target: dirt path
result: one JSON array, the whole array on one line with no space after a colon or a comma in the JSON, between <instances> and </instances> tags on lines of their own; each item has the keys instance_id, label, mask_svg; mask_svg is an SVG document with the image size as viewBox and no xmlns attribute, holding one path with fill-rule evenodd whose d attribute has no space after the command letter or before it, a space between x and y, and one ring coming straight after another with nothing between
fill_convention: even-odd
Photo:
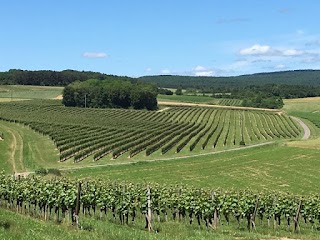
<instances>
[{"instance_id":1,"label":"dirt path","mask_svg":"<svg viewBox=\"0 0 320 240\"><path fill-rule=\"evenodd\" d=\"M170 107L166 107L166 108L161 109L156 112L162 112L167 110L171 108Z\"/></svg>"},{"instance_id":2,"label":"dirt path","mask_svg":"<svg viewBox=\"0 0 320 240\"><path fill-rule=\"evenodd\" d=\"M173 102L159 101L158 103L159 105L174 106L191 106L204 107L223 108L227 109L246 110L256 110L274 112L278 113L282 110L276 109L256 108L251 107L247 107L229 106L216 105L206 104L187 103L185 102Z\"/></svg>"},{"instance_id":3,"label":"dirt path","mask_svg":"<svg viewBox=\"0 0 320 240\"><path fill-rule=\"evenodd\" d=\"M62 100L63 99L63 95L60 95L54 98L54 99L58 100Z\"/></svg>"},{"instance_id":4,"label":"dirt path","mask_svg":"<svg viewBox=\"0 0 320 240\"><path fill-rule=\"evenodd\" d=\"M300 119L296 117L291 116L292 120L293 119L300 124L304 131L304 137L303 135L302 140L306 140L310 138L311 132L308 126Z\"/></svg>"}]
</instances>

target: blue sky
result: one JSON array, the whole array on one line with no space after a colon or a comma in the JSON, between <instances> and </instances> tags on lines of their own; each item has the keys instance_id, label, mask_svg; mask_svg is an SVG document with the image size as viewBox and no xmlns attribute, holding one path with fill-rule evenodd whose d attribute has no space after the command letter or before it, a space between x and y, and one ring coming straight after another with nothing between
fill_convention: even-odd
<instances>
[{"instance_id":1,"label":"blue sky","mask_svg":"<svg viewBox=\"0 0 320 240\"><path fill-rule=\"evenodd\" d=\"M89 1L81 0L27 0L0 0L0 25L1 29L0 44L0 72L15 68L19 69L38 70L42 69L59 70L69 69L97 71L109 74L124 75L135 77L145 75L172 74L200 76L227 76L253 73L299 69L320 69L320 13L320 1L314 0L211 0L164 0L160 1L144 0L131 1L127 0L93 0Z\"/></svg>"}]
</instances>

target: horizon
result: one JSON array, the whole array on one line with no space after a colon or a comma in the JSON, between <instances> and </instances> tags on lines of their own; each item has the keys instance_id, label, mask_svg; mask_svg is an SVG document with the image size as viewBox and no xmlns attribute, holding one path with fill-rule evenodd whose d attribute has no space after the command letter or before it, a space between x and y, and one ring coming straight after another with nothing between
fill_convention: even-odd
<instances>
[{"instance_id":1,"label":"horizon","mask_svg":"<svg viewBox=\"0 0 320 240\"><path fill-rule=\"evenodd\" d=\"M103 1L97 0L86 3L75 1L65 2L60 0L50 3L34 0L23 2L15 0L2 4L3 12L0 17L5 37L0 39L0 71L7 71L11 69L26 69L30 70L45 69L56 71L68 69L99 72L113 75L133 77L167 75L227 77L264 73L299 70L320 70L320 34L317 30L317 11L320 7L320 2L309 0L302 2L296 0L288 2L272 0L267 2L249 0L238 2L228 0L223 2L217 1L202 0L195 3L178 0L174 1L149 2L145 0L135 2L125 1Z\"/></svg>"}]
</instances>

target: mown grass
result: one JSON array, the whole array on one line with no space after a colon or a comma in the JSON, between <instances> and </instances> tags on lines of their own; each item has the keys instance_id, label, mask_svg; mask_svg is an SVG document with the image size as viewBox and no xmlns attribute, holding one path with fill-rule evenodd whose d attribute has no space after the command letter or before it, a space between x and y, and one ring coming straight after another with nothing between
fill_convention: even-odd
<instances>
[{"instance_id":1,"label":"mown grass","mask_svg":"<svg viewBox=\"0 0 320 240\"><path fill-rule=\"evenodd\" d=\"M13 100L18 99L50 99L55 98L60 95L62 94L63 87L57 87L37 86L33 86L13 85L0 85L0 100L1 102L1 98Z\"/></svg>"},{"instance_id":2,"label":"mown grass","mask_svg":"<svg viewBox=\"0 0 320 240\"><path fill-rule=\"evenodd\" d=\"M179 102L198 103L217 104L219 104L220 99L216 99L209 96L188 95L158 95L157 100L160 101L170 101Z\"/></svg>"},{"instance_id":3,"label":"mown grass","mask_svg":"<svg viewBox=\"0 0 320 240\"><path fill-rule=\"evenodd\" d=\"M47 136L43 136L33 131L27 127L23 125L1 121L0 124L0 133L3 133L4 139L0 143L0 168L4 170L8 173L17 172L31 171L41 167L56 167L59 159L58 152L55 148L54 144Z\"/></svg>"},{"instance_id":4,"label":"mown grass","mask_svg":"<svg viewBox=\"0 0 320 240\"><path fill-rule=\"evenodd\" d=\"M166 161L146 162L141 162L129 165L110 166L78 169L64 173L68 176L79 177L85 177L126 181L141 182L153 182L171 184L185 184L200 187L218 188L231 189L229 188L241 189L250 188L258 191L267 190L272 190L287 191L295 193L316 193L320 191L320 164L319 157L320 151L316 149L307 149L295 147L271 145L253 149L247 149L238 151L221 153L221 154Z\"/></svg>"},{"instance_id":5,"label":"mown grass","mask_svg":"<svg viewBox=\"0 0 320 240\"><path fill-rule=\"evenodd\" d=\"M160 240L181 240L188 239L192 240L215 239L219 240L236 239L277 239L286 237L302 239L319 239L317 231L312 231L303 226L305 230L300 233L294 233L286 231L285 226L281 227L276 230L269 228L264 225L257 224L257 232L248 232L245 226L245 220L241 224L239 228L232 224L229 226L221 224L217 230L207 229L203 225L199 228L196 224L190 225L186 222L164 222L160 224L154 221L153 228L158 232L149 232L144 229L143 219L137 220L135 224L131 224L123 226L115 223L110 214L104 220L98 220L93 217L80 218L80 224L82 229L78 229L69 223L56 223L52 220L46 221L15 213L5 209L0 209L0 239L15 240L19 239L24 240L31 240L44 239L49 240L57 239L61 240L80 239L86 239L90 240L103 239L114 240L112 239L137 240L151 240L155 239Z\"/></svg>"}]
</instances>

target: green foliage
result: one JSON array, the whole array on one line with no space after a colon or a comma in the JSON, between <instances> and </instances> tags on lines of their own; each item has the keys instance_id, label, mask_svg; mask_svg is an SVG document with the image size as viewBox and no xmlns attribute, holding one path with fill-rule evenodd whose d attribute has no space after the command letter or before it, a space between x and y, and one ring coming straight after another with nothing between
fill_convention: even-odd
<instances>
[{"instance_id":1,"label":"green foliage","mask_svg":"<svg viewBox=\"0 0 320 240\"><path fill-rule=\"evenodd\" d=\"M18 122L30 127L37 132L50 137L54 142L60 153L60 162L73 158L74 162L79 162L92 155L96 161L111 153L114 159L129 152L129 157L133 157L144 150L147 156L161 149L161 153L165 154L175 148L177 153L182 152L187 153L200 151L200 148L209 150L213 148L230 148L238 146L241 138L248 145L263 141L281 139L293 139L299 136L301 130L286 116L270 112L262 114L262 111L251 111L194 107L172 107L163 112L130 110L124 109L64 108L58 101L33 101L11 102L0 104L0 118L4 120Z\"/></svg>"},{"instance_id":2,"label":"green foliage","mask_svg":"<svg viewBox=\"0 0 320 240\"><path fill-rule=\"evenodd\" d=\"M185 89L189 88L204 89L212 88L217 93L221 92L221 90L229 88L229 93L231 88L239 88L247 86L263 86L267 84L289 85L320 86L320 70L296 70L294 71L288 71L265 73L259 73L255 74L238 76L234 77L215 77L175 76L169 75L151 76L147 76L141 77L138 79L144 82L157 84L159 87L176 88L181 87Z\"/></svg>"},{"instance_id":3,"label":"green foliage","mask_svg":"<svg viewBox=\"0 0 320 240\"><path fill-rule=\"evenodd\" d=\"M165 95L173 95L173 92L171 90L164 88L158 88L158 94Z\"/></svg>"},{"instance_id":4,"label":"green foliage","mask_svg":"<svg viewBox=\"0 0 320 240\"><path fill-rule=\"evenodd\" d=\"M44 176L48 174L48 171L44 168L38 168L40 169L36 169L35 172L36 175Z\"/></svg>"},{"instance_id":5,"label":"green foliage","mask_svg":"<svg viewBox=\"0 0 320 240\"><path fill-rule=\"evenodd\" d=\"M182 90L182 88L180 87L176 89L175 94L178 95L183 95Z\"/></svg>"},{"instance_id":6,"label":"green foliage","mask_svg":"<svg viewBox=\"0 0 320 240\"><path fill-rule=\"evenodd\" d=\"M284 104L282 98L278 97L272 97L267 98L260 96L262 95L257 95L256 97L249 99L251 98L246 98L243 100L241 105L245 107L268 108L271 109L280 109L282 108Z\"/></svg>"},{"instance_id":7,"label":"green foliage","mask_svg":"<svg viewBox=\"0 0 320 240\"><path fill-rule=\"evenodd\" d=\"M109 80L113 81L114 80L129 80L134 81L134 79L127 77L123 77L99 73L97 72L85 71L65 70L60 72L58 71L43 70L37 71L33 71L14 69L12 69L7 72L0 72L0 84L12 84L25 85L48 86L65 86L75 81L84 81L90 79Z\"/></svg>"},{"instance_id":8,"label":"green foliage","mask_svg":"<svg viewBox=\"0 0 320 240\"><path fill-rule=\"evenodd\" d=\"M298 213L303 217L309 225L313 226L316 221L320 219L320 195L307 195L303 196L283 193L284 192L254 192L250 190L228 190L195 188L182 185L178 186L153 184L138 184L106 181L84 180L76 180L63 178L47 179L36 178L15 179L11 176L0 175L0 199L10 208L15 203L18 211L24 205L33 207L24 209L24 213L35 214L38 207L39 214L50 215L50 209L54 208L57 220L61 217L57 214L60 209L64 218L68 218L68 212L73 213L77 205L77 195L80 193L79 206L89 214L98 210L102 216L103 211L111 211L116 221L122 225L129 224L129 216L132 223L138 218L144 217L148 210L154 215L164 218L166 222L174 221L178 218L193 222L193 216L197 219L197 224L207 226L215 221L223 221L222 215L228 224L235 224L229 220L234 219L240 224L240 219L248 219L248 231L252 222L256 222L253 217L258 213L263 221L273 219L277 220L280 227L280 219L285 219L288 227ZM84 230L90 231L94 230L92 224L86 223L80 227ZM147 207L147 198L151 199L150 208ZM75 222L73 215L70 221ZM80 210L79 215L83 217Z\"/></svg>"},{"instance_id":9,"label":"green foliage","mask_svg":"<svg viewBox=\"0 0 320 240\"><path fill-rule=\"evenodd\" d=\"M152 85L140 83L134 84L128 81L104 81L91 79L83 82L78 81L66 87L63 92L63 104L66 106L91 107L100 108L128 108L132 106L135 109L140 109L155 110L157 107L157 102L156 98L157 94L157 89Z\"/></svg>"}]
</instances>

